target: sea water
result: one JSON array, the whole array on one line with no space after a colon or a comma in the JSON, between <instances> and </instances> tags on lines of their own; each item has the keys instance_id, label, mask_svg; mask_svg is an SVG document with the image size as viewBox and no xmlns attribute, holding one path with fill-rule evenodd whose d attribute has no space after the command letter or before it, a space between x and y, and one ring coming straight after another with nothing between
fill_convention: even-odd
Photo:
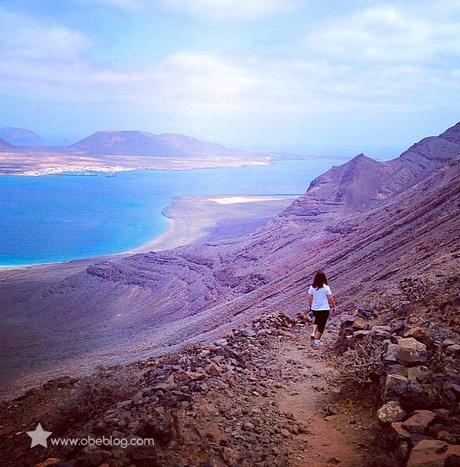
<instances>
[{"instance_id":1,"label":"sea water","mask_svg":"<svg viewBox=\"0 0 460 467\"><path fill-rule=\"evenodd\" d=\"M341 164L344 160L320 159L278 161L270 165L233 168L181 170L152 170L118 173L114 177L102 174L93 176L57 175L37 177L11 176L0 176L0 266L14 266L52 262L118 253L138 247L164 232L168 224L161 211L177 196L198 195L254 195L299 194L305 192L311 180L335 164Z\"/></svg>"}]
</instances>

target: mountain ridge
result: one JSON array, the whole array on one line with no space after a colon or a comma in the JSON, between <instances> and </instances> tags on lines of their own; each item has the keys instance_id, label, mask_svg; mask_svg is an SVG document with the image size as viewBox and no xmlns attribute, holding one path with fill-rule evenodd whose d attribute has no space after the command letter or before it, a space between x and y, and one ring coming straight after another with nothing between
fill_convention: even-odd
<instances>
[{"instance_id":1,"label":"mountain ridge","mask_svg":"<svg viewBox=\"0 0 460 467\"><path fill-rule=\"evenodd\" d=\"M387 161L379 162L361 153L342 165L333 167L312 181L307 191L286 210L287 215L294 214L299 217L307 217L312 213L318 212L318 203L324 206L326 202L336 209L364 209L374 206L417 183L447 164L454 158L460 154L460 145L454 141L460 141L460 121L438 136L432 136L423 138L403 152L397 158Z\"/></svg>"}]
</instances>

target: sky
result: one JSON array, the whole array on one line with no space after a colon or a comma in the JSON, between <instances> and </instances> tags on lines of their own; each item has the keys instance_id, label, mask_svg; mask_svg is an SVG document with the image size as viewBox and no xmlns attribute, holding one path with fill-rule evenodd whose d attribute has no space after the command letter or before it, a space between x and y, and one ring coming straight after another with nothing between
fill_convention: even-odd
<instances>
[{"instance_id":1,"label":"sky","mask_svg":"<svg viewBox=\"0 0 460 467\"><path fill-rule=\"evenodd\" d=\"M378 158L393 157L422 137L439 133L460 120L460 2L456 0L411 1L325 0L3 0L0 4L0 126L29 128L56 142L73 141L99 130L141 130L156 133L181 133L239 148L268 151L281 151L330 156L350 156L362 152Z\"/></svg>"}]
</instances>

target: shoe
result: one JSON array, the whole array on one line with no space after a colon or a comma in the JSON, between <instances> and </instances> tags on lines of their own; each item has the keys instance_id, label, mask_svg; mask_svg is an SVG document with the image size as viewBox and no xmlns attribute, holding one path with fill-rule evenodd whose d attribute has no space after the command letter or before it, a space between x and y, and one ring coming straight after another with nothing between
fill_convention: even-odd
<instances>
[{"instance_id":1,"label":"shoe","mask_svg":"<svg viewBox=\"0 0 460 467\"><path fill-rule=\"evenodd\" d=\"M321 341L317 339L316 338L313 342L313 344L317 345L321 345Z\"/></svg>"}]
</instances>

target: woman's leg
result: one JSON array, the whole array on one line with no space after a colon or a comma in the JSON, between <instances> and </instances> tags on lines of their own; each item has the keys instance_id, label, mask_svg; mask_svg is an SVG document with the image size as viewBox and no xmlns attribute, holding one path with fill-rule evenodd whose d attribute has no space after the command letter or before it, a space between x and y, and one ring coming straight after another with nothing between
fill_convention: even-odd
<instances>
[{"instance_id":1,"label":"woman's leg","mask_svg":"<svg viewBox=\"0 0 460 467\"><path fill-rule=\"evenodd\" d=\"M315 335L315 340L320 340L325 328L329 315L329 311L322 311L318 312L318 326L317 331Z\"/></svg>"},{"instance_id":2,"label":"woman's leg","mask_svg":"<svg viewBox=\"0 0 460 467\"><path fill-rule=\"evenodd\" d=\"M320 312L313 310L314 321L313 330L311 336L312 339L317 339L318 331L320 325L321 319L321 312Z\"/></svg>"},{"instance_id":3,"label":"woman's leg","mask_svg":"<svg viewBox=\"0 0 460 467\"><path fill-rule=\"evenodd\" d=\"M318 328L318 326L319 325L315 324L314 323L313 328L311 335L311 338L313 339L317 338L314 336L316 336Z\"/></svg>"}]
</instances>

